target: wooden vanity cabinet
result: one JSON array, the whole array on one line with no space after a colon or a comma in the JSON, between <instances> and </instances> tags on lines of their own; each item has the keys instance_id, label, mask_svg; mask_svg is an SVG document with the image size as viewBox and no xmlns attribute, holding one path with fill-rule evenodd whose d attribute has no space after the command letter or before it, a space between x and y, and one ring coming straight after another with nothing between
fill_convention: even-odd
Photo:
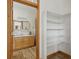
<instances>
[{"instance_id":1,"label":"wooden vanity cabinet","mask_svg":"<svg viewBox=\"0 0 79 59\"><path fill-rule=\"evenodd\" d=\"M34 46L34 36L26 36L22 37L14 37L13 41L14 39L14 44L13 42L14 46L13 45L14 49L14 50L19 49L26 48Z\"/></svg>"}]
</instances>

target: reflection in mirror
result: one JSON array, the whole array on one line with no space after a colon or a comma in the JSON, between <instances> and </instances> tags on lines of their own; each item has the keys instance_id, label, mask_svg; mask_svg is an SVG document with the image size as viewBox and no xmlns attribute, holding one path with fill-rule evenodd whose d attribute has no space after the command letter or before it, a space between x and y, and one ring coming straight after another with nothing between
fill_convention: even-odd
<instances>
[{"instance_id":1,"label":"reflection in mirror","mask_svg":"<svg viewBox=\"0 0 79 59\"><path fill-rule=\"evenodd\" d=\"M37 3L37 0L27 0L35 3Z\"/></svg>"},{"instance_id":2,"label":"reflection in mirror","mask_svg":"<svg viewBox=\"0 0 79 59\"><path fill-rule=\"evenodd\" d=\"M33 2L37 3L37 0L33 0Z\"/></svg>"},{"instance_id":3,"label":"reflection in mirror","mask_svg":"<svg viewBox=\"0 0 79 59\"><path fill-rule=\"evenodd\" d=\"M37 3L37 0L24 0L22 1L27 1Z\"/></svg>"},{"instance_id":4,"label":"reflection in mirror","mask_svg":"<svg viewBox=\"0 0 79 59\"><path fill-rule=\"evenodd\" d=\"M13 59L35 59L36 57L36 51L35 42L36 44L35 39L35 23L36 13L36 9L32 7L21 4L17 2L13 2L13 50L14 48L13 55Z\"/></svg>"}]
</instances>

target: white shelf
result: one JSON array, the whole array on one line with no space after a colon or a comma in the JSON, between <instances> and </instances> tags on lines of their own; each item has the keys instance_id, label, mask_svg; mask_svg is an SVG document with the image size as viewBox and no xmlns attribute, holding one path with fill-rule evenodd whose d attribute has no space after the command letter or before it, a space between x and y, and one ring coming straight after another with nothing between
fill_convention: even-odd
<instances>
[{"instance_id":1,"label":"white shelf","mask_svg":"<svg viewBox=\"0 0 79 59\"><path fill-rule=\"evenodd\" d=\"M54 31L58 30L56 31L65 30L63 29L46 29L49 30L56 30Z\"/></svg>"},{"instance_id":2,"label":"white shelf","mask_svg":"<svg viewBox=\"0 0 79 59\"><path fill-rule=\"evenodd\" d=\"M58 24L64 24L61 22L59 22L47 20L47 23Z\"/></svg>"}]
</instances>

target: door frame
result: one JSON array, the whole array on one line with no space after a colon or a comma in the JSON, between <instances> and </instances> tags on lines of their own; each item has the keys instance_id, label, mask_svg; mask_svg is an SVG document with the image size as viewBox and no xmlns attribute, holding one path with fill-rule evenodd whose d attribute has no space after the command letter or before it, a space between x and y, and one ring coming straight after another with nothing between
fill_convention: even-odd
<instances>
[{"instance_id":1,"label":"door frame","mask_svg":"<svg viewBox=\"0 0 79 59\"><path fill-rule=\"evenodd\" d=\"M13 21L13 10L12 12L13 6L13 0L7 0L7 59L12 59L13 51L13 38L12 34L13 28L13 23L12 25Z\"/></svg>"},{"instance_id":2,"label":"door frame","mask_svg":"<svg viewBox=\"0 0 79 59\"><path fill-rule=\"evenodd\" d=\"M12 55L13 56L13 35L12 35L12 32L13 32L13 0L7 0L7 59L13 59ZM40 1L39 0L37 0L37 17L36 17L36 59L40 59ZM28 4L29 6L32 6L30 5L31 3L29 4L29 3ZM18 0L18 1L21 1L21 0ZM27 4L27 3L26 4ZM33 6L33 5L32 5Z\"/></svg>"}]
</instances>

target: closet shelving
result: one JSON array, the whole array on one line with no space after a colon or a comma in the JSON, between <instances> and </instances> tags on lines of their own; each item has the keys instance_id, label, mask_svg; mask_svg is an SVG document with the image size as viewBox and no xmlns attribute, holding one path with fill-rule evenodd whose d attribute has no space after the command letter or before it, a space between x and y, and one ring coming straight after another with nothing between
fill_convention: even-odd
<instances>
[{"instance_id":1,"label":"closet shelving","mask_svg":"<svg viewBox=\"0 0 79 59\"><path fill-rule=\"evenodd\" d=\"M55 30L53 31L58 30L56 31L65 30L63 29L46 29L49 30Z\"/></svg>"},{"instance_id":2,"label":"closet shelving","mask_svg":"<svg viewBox=\"0 0 79 59\"><path fill-rule=\"evenodd\" d=\"M63 23L59 22L47 20L48 23L58 24L62 24Z\"/></svg>"},{"instance_id":3,"label":"closet shelving","mask_svg":"<svg viewBox=\"0 0 79 59\"><path fill-rule=\"evenodd\" d=\"M64 26L64 22L61 15L53 13L49 11L48 13L47 11L47 54L50 54L50 52L58 50L57 49L58 44L64 41L65 34L64 36L65 32L64 34L65 29Z\"/></svg>"},{"instance_id":4,"label":"closet shelving","mask_svg":"<svg viewBox=\"0 0 79 59\"><path fill-rule=\"evenodd\" d=\"M35 22L36 26L36 59L40 59L40 58L39 54L40 56L39 52L39 48L40 50L39 45L39 40L40 42L39 38L40 28L39 29L40 22L39 24L40 20L40 15L39 17L40 13L40 2L41 1L37 0L37 3L35 3L29 0L7 0L8 4L7 3L8 14L7 18L8 17L7 23L8 21L8 30L7 28L8 35L7 40L8 38L8 47L7 48L8 52L7 59L13 59L13 38L12 34L13 28L13 9L12 11L13 7L13 1L18 2L22 4L27 5L31 7L36 8L37 12L37 13L36 16L37 14L36 18L36 22L35 20L36 24Z\"/></svg>"}]
</instances>

